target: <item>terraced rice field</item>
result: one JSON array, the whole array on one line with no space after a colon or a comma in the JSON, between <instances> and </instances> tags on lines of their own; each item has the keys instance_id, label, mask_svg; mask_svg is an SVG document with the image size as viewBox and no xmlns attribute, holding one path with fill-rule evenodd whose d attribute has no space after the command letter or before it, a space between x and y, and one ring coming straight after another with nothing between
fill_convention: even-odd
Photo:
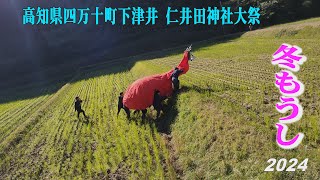
<instances>
[{"instance_id":1,"label":"terraced rice field","mask_svg":"<svg viewBox=\"0 0 320 180\"><path fill-rule=\"evenodd\" d=\"M182 56L183 48L169 56L137 62L133 65L123 62L91 68L85 68L76 75L71 82L62 87L58 92L29 99L0 104L0 179L74 179L180 179L246 179L250 178L261 179L320 179L320 155L320 98L319 93L320 79L318 71L320 67L320 54L316 48L320 45L320 26L309 27L309 21L302 21L298 29L290 29L295 23L246 33L237 38L212 40L195 44L194 53L198 58L190 64L190 71L181 77L182 88L180 93L166 101L164 110L159 120L155 121L155 113L152 108L148 110L147 121L142 121L139 115L134 115L131 120L127 120L124 111L117 118L117 97L120 92L125 90L128 85L138 78L157 73L166 72L178 64ZM284 42L301 46L308 59L297 76L305 85L307 91L299 98L304 108L304 116L300 122L290 125L289 138L297 132L302 132L306 135L304 141L297 149L289 151L280 149L275 142L275 124L281 116L274 107L279 100L280 94L274 84L274 74L280 70L271 64L271 54ZM285 158L289 159L295 157L300 161L309 157L308 171L265 173L268 158ZM83 118L77 119L73 104L75 96L80 96L84 101L82 106L89 116L89 122ZM318 23L318 18L311 21Z\"/></svg>"}]
</instances>

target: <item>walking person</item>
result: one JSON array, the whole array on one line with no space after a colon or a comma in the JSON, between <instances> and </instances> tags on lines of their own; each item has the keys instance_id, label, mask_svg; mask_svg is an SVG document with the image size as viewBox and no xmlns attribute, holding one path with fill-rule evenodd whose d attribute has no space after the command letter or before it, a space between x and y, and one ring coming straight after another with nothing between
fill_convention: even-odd
<instances>
[{"instance_id":1,"label":"walking person","mask_svg":"<svg viewBox=\"0 0 320 180\"><path fill-rule=\"evenodd\" d=\"M82 109L81 104L83 101L78 97L76 97L75 100L75 111L77 111L77 115L78 119L81 113L82 113L87 120L88 116L86 116L85 111Z\"/></svg>"},{"instance_id":2,"label":"walking person","mask_svg":"<svg viewBox=\"0 0 320 180\"><path fill-rule=\"evenodd\" d=\"M118 98L118 109L117 116L118 116L121 110L121 109L125 108L123 106L123 92L121 92Z\"/></svg>"},{"instance_id":3,"label":"walking person","mask_svg":"<svg viewBox=\"0 0 320 180\"><path fill-rule=\"evenodd\" d=\"M125 109L124 110L126 113L128 119L130 119L130 111L125 105L124 107L123 100L124 94L122 91L119 95L118 100L118 109L117 116L118 116L121 110L121 109Z\"/></svg>"},{"instance_id":4,"label":"walking person","mask_svg":"<svg viewBox=\"0 0 320 180\"><path fill-rule=\"evenodd\" d=\"M171 78L173 91L176 92L179 90L180 82L178 78L179 76L183 71L184 70L180 70L177 66L173 72L172 71Z\"/></svg>"},{"instance_id":5,"label":"walking person","mask_svg":"<svg viewBox=\"0 0 320 180\"><path fill-rule=\"evenodd\" d=\"M162 103L162 98L160 94L160 91L159 90L155 90L154 95L153 106L154 108L157 112L157 116L156 118L158 119L160 115L161 109L162 111L162 106L161 101Z\"/></svg>"}]
</instances>

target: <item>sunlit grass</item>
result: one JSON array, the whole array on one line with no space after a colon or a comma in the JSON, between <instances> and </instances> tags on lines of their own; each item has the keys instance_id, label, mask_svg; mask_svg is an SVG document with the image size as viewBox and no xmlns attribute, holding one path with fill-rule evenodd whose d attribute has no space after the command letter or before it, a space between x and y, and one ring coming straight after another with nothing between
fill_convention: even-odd
<instances>
[{"instance_id":1,"label":"sunlit grass","mask_svg":"<svg viewBox=\"0 0 320 180\"><path fill-rule=\"evenodd\" d=\"M152 74L165 72L176 66L182 58L180 54L138 62L130 69L115 67L94 68L94 71L86 70L76 75L75 81L65 86L55 94L0 105L0 137L1 141L0 179L23 179L27 178L40 179L101 179L118 177L128 179L175 179L177 168L183 170L182 177L186 179L319 179L320 157L320 126L319 122L320 116L319 81L320 57L319 47L320 43L320 26L304 27L304 23L319 23L319 18L246 33L239 37L226 42L211 40L196 45L194 53L198 59L190 63L190 71L181 77L182 89L174 104L166 101L167 110L161 117L162 122L154 122L154 112L148 111L148 123L142 123L140 116L133 116L131 121L127 120L123 111L117 119L116 112L118 92L124 91L128 85L138 78ZM276 129L274 125L281 115L275 109L275 103L279 101L280 94L274 84L274 74L280 70L271 65L271 55L283 42L300 46L308 58L297 75L306 87L305 93L299 98L304 108L304 115L300 122L290 125L289 136L302 131L306 137L297 149L289 151L282 150L276 145L275 138ZM301 161L305 158L309 158L308 168L306 172L297 171L294 175L287 173L264 173L268 158L285 158L289 159L294 157ZM84 118L77 119L72 102L77 95L84 99L83 108L90 117L87 124ZM161 123L168 123L172 137L173 149L169 148L156 126ZM291 29L292 25L299 25L299 28Z\"/></svg>"}]
</instances>

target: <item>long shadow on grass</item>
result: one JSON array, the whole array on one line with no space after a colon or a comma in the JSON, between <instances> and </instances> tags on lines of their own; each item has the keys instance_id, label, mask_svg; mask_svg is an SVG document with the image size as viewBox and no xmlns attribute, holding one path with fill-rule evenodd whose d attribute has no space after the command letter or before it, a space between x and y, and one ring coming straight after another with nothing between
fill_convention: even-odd
<instances>
[{"instance_id":1,"label":"long shadow on grass","mask_svg":"<svg viewBox=\"0 0 320 180\"><path fill-rule=\"evenodd\" d=\"M152 119L152 117L150 117L143 123L148 123L151 125L154 123L159 133L171 134L171 123L172 125L175 121L179 113L177 105L178 99L180 94L186 93L189 91L196 91L200 93L213 92L213 90L208 88L209 89L205 89L197 86L182 86L179 93L174 95L168 99L163 109L163 113L160 117L160 118L156 120Z\"/></svg>"},{"instance_id":2,"label":"long shadow on grass","mask_svg":"<svg viewBox=\"0 0 320 180\"><path fill-rule=\"evenodd\" d=\"M18 100L28 99L54 93L66 83L71 83L92 78L99 76L122 72L130 70L136 62L140 61L149 60L171 56L178 55L182 55L185 48L193 42L193 52L202 48L230 41L239 37L243 34L243 32L221 36L214 37L212 33L205 36L198 37L192 33L188 33L172 36L172 42L178 36L183 39L174 43L165 44L165 42L161 42L166 49L153 51L133 56L114 59L109 59L102 63L84 66L76 70L75 67L53 68L54 73L51 73L49 77L44 77L45 80L38 82L33 82L32 78L26 82L15 84L7 88L0 88L0 104ZM198 56L196 52L194 53L199 59L203 58ZM148 43L145 43L144 46L149 47ZM20 77L21 80L28 77ZM180 56L177 62L182 58ZM143 44L139 45L143 46Z\"/></svg>"},{"instance_id":3,"label":"long shadow on grass","mask_svg":"<svg viewBox=\"0 0 320 180\"><path fill-rule=\"evenodd\" d=\"M178 114L177 103L178 99L178 95L185 92L189 90L187 87L182 87L180 91L180 93L178 94L175 94L167 99L165 104L163 106L163 112L158 119L155 119L155 117L153 111L156 111L154 110L149 108L147 114L147 116L145 120L141 120L141 112L133 116L135 117L131 117L130 121L135 121L137 125L139 125L143 126L148 125L151 127L155 126L158 132L161 133L170 134L171 132L170 125L175 122L174 121L176 118ZM153 132L153 128L151 128L152 130Z\"/></svg>"},{"instance_id":4,"label":"long shadow on grass","mask_svg":"<svg viewBox=\"0 0 320 180\"><path fill-rule=\"evenodd\" d=\"M171 132L171 124L173 124L178 114L177 104L178 98L178 94L174 94L170 99L169 98L166 105L164 105L163 112L163 114L159 119L155 121L156 129L157 127L158 132L168 134L172 133ZM184 87L183 87L180 92L181 93L185 92L184 91Z\"/></svg>"}]
</instances>

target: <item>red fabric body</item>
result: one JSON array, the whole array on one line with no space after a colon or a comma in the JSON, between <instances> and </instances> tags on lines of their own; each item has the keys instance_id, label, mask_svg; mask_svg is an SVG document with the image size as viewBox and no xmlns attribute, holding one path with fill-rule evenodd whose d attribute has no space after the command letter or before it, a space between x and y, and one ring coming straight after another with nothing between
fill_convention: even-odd
<instances>
[{"instance_id":1,"label":"red fabric body","mask_svg":"<svg viewBox=\"0 0 320 180\"><path fill-rule=\"evenodd\" d=\"M174 70L171 70L165 73L149 76L142 78L137 80L129 86L124 95L123 102L123 103L126 107L130 109L141 110L145 109L149 107L153 104L154 91L159 89L161 97L162 96L171 96L173 92L172 85L170 77L173 71ZM180 75L186 73L189 69L188 58L188 54L187 50L184 54L183 58L180 63L177 67L183 70L183 71Z\"/></svg>"}]
</instances>

